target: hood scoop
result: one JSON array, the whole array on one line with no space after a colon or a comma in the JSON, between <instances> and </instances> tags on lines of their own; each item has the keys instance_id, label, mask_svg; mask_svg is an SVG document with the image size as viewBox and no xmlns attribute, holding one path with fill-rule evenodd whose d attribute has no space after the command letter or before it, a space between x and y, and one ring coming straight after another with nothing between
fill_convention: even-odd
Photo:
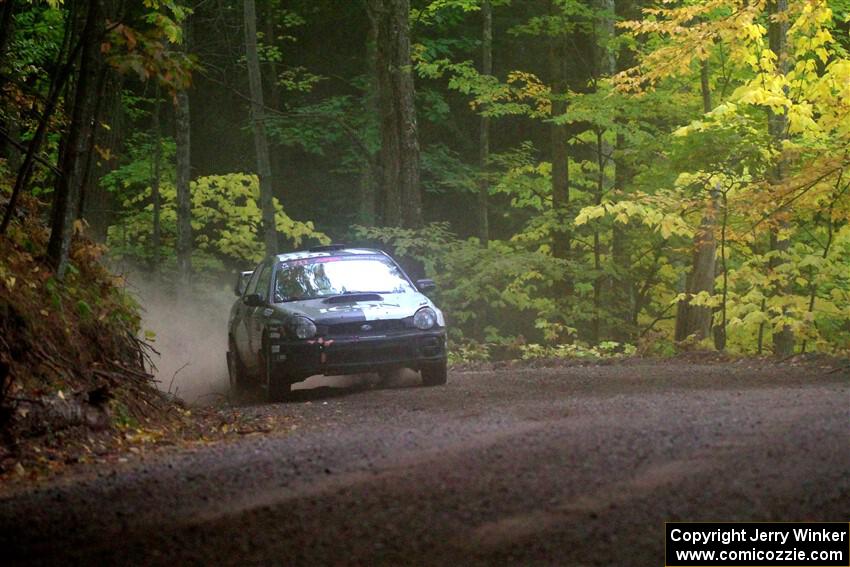
<instances>
[{"instance_id":1,"label":"hood scoop","mask_svg":"<svg viewBox=\"0 0 850 567\"><path fill-rule=\"evenodd\" d=\"M331 297L324 300L323 303L328 304L335 304L352 303L364 301L383 301L383 297L379 294L375 293L350 293Z\"/></svg>"}]
</instances>

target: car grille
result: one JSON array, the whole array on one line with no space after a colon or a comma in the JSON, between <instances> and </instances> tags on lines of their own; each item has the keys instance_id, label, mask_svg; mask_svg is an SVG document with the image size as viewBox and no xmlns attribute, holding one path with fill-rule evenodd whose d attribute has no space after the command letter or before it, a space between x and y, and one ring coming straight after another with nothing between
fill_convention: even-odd
<instances>
[{"instance_id":1,"label":"car grille","mask_svg":"<svg viewBox=\"0 0 850 567\"><path fill-rule=\"evenodd\" d=\"M327 326L326 336L362 336L381 335L391 332L404 330L406 327L403 320L375 320L373 321L365 321L341 323Z\"/></svg>"}]
</instances>

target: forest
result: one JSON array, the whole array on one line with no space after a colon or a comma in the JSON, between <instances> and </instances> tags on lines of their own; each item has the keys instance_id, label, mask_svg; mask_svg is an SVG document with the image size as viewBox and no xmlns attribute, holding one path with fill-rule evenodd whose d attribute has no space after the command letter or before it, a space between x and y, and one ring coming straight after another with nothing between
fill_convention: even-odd
<instances>
[{"instance_id":1,"label":"forest","mask_svg":"<svg viewBox=\"0 0 850 567\"><path fill-rule=\"evenodd\" d=\"M847 355L850 339L850 0L4 0L0 5L0 283L13 303L30 292L46 299L40 313L100 321L119 316L128 330L141 333L133 300L116 287L108 292L81 289L89 258L116 274L143 273L175 297L219 293L265 255L332 241L381 247L438 285L435 297L449 320L452 360L669 354L694 349L783 356L812 352Z\"/></svg>"}]
</instances>

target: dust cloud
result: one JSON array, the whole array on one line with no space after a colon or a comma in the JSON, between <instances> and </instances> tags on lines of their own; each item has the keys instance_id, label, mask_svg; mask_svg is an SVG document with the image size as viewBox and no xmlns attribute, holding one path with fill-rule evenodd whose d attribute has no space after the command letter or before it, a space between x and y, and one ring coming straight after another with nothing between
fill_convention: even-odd
<instances>
[{"instance_id":1,"label":"dust cloud","mask_svg":"<svg viewBox=\"0 0 850 567\"><path fill-rule=\"evenodd\" d=\"M152 356L157 387L182 399L187 403L205 405L218 401L228 393L229 387L226 363L227 340L226 330L230 308L235 298L231 290L225 288L195 292L179 299L140 274L128 275L130 288L142 307L142 330L154 332L153 340L147 339L159 354Z\"/></svg>"},{"instance_id":2,"label":"dust cloud","mask_svg":"<svg viewBox=\"0 0 850 567\"><path fill-rule=\"evenodd\" d=\"M226 362L227 340L227 325L230 309L236 298L229 287L212 288L207 286L179 299L162 284L154 282L150 277L139 273L126 274L130 290L142 306L142 330L154 333L153 339L146 339L159 354L152 355L154 366L153 372L159 389L172 394L193 405L208 405L218 403L229 396L229 383ZM419 383L418 373L405 369L397 369L379 380L377 374L364 374L340 376L313 376L292 386L294 390L315 390L316 396L329 389L358 389L373 387L388 388L409 387Z\"/></svg>"}]
</instances>

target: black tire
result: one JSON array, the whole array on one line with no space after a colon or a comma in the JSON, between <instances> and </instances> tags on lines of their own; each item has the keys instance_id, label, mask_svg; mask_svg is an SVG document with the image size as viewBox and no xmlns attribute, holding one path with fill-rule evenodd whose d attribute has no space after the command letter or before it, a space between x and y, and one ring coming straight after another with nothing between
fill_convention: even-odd
<instances>
[{"instance_id":1,"label":"black tire","mask_svg":"<svg viewBox=\"0 0 850 567\"><path fill-rule=\"evenodd\" d=\"M291 385L287 382L278 379L272 379L268 387L268 402L275 403L284 402L290 400L292 396Z\"/></svg>"},{"instance_id":2,"label":"black tire","mask_svg":"<svg viewBox=\"0 0 850 567\"><path fill-rule=\"evenodd\" d=\"M280 402L288 400L291 396L291 384L283 374L279 371L273 371L266 341L264 339L261 350L259 363L261 375L261 382L266 388L268 401L272 403Z\"/></svg>"},{"instance_id":3,"label":"black tire","mask_svg":"<svg viewBox=\"0 0 850 567\"><path fill-rule=\"evenodd\" d=\"M422 366L421 370L421 374L423 386L430 387L442 385L446 384L447 380L447 361L443 361Z\"/></svg>"},{"instance_id":4,"label":"black tire","mask_svg":"<svg viewBox=\"0 0 850 567\"><path fill-rule=\"evenodd\" d=\"M246 369L239 356L232 338L229 338L229 349L226 356L230 387L233 392L242 393L247 389L248 383L248 378Z\"/></svg>"}]
</instances>

